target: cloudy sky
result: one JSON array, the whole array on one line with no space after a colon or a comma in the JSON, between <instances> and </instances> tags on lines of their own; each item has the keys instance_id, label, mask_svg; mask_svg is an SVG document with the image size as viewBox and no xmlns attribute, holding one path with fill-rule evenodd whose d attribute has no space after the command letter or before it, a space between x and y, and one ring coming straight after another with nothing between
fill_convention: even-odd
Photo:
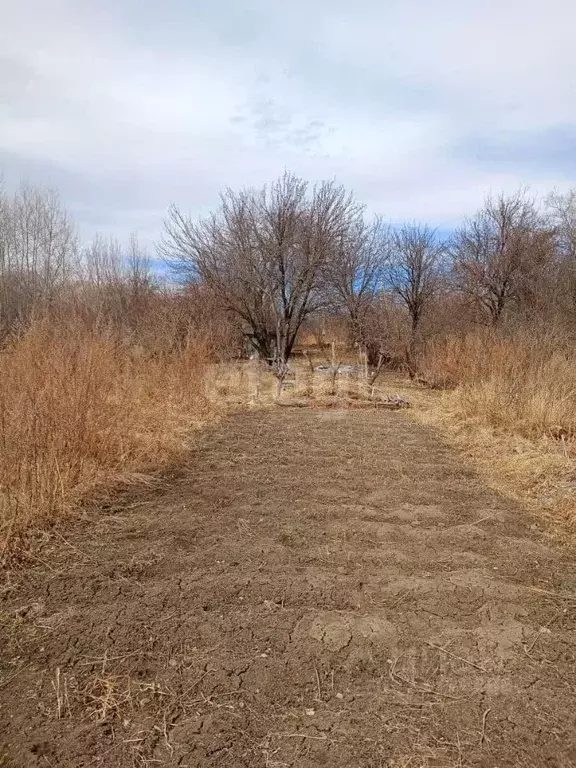
<instances>
[{"instance_id":1,"label":"cloudy sky","mask_svg":"<svg viewBox=\"0 0 576 768\"><path fill-rule=\"evenodd\" d=\"M575 4L570 0L336 0L0 0L0 171L9 187L23 179L58 187L86 237L97 230L123 236L136 229L144 240L153 241L160 228L164 211L172 200L196 214L210 210L223 186L263 185L287 168L311 180L335 178L350 187L372 210L395 222L417 218L446 229L477 207L486 192L530 185L538 194L576 184L576 68L574 64Z\"/></svg>"}]
</instances>

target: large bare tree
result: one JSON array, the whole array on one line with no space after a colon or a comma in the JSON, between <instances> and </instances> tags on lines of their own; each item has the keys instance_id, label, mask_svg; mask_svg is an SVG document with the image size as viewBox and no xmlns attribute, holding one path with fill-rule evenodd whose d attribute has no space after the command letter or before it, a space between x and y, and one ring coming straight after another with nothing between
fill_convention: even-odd
<instances>
[{"instance_id":1,"label":"large bare tree","mask_svg":"<svg viewBox=\"0 0 576 768\"><path fill-rule=\"evenodd\" d=\"M456 287L470 298L488 317L492 324L498 324L511 303L530 299L537 287L536 283L538 272L551 254L551 233L543 225L542 219L534 202L523 189L510 195L503 194L487 198L482 209L462 226L455 234L452 246L453 270Z\"/></svg>"},{"instance_id":2,"label":"large bare tree","mask_svg":"<svg viewBox=\"0 0 576 768\"><path fill-rule=\"evenodd\" d=\"M360 220L362 209L344 189L332 182L323 182L310 189L306 182L290 173L285 173L278 181L260 190L226 191L222 194L219 209L207 218L196 221L173 205L169 210L158 251L184 281L198 281L209 286L223 307L239 317L261 356L274 361L278 375L283 373L302 322L321 302L320 287L325 267L349 232Z\"/></svg>"}]
</instances>

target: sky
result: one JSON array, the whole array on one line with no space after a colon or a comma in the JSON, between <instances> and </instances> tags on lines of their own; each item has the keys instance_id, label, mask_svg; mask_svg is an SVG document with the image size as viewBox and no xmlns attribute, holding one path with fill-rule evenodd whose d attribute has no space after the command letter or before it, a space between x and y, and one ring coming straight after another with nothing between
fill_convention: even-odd
<instances>
[{"instance_id":1,"label":"sky","mask_svg":"<svg viewBox=\"0 0 576 768\"><path fill-rule=\"evenodd\" d=\"M530 186L535 195L576 186L576 69L573 58L576 5L572 0L354 0L0 0L0 173L10 189L22 180L58 188L85 239L97 232L123 237L136 230L143 242L155 242L167 208L173 201L196 217L214 208L223 187L261 186L288 169L309 180L335 179L348 187L372 211L395 223L416 219L447 230L478 208L486 194Z\"/></svg>"}]
</instances>

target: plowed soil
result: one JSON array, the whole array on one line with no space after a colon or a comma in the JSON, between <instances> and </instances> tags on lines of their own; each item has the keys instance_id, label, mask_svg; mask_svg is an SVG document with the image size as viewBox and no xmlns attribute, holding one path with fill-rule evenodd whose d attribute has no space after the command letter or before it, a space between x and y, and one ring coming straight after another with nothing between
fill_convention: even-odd
<instances>
[{"instance_id":1,"label":"plowed soil","mask_svg":"<svg viewBox=\"0 0 576 768\"><path fill-rule=\"evenodd\" d=\"M0 606L0 766L50 768L157 766L335 767L576 766L576 576L573 557L526 511L488 489L453 449L401 412L273 409L236 415L202 436L182 473L164 488L73 525L40 549L36 563L7 576Z\"/></svg>"}]
</instances>

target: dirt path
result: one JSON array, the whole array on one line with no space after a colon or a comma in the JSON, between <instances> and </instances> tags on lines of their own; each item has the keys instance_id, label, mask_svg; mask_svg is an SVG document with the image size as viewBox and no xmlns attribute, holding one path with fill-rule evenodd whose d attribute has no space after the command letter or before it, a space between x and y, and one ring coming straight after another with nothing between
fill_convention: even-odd
<instances>
[{"instance_id":1,"label":"dirt path","mask_svg":"<svg viewBox=\"0 0 576 768\"><path fill-rule=\"evenodd\" d=\"M280 409L239 415L203 437L185 473L164 493L79 525L34 568L21 572L3 596L0 677L0 765L21 767L138 766L330 766L443 766L576 766L576 579L573 560L555 546L526 513L486 488L434 434L411 422L404 413L338 412Z\"/></svg>"}]
</instances>

